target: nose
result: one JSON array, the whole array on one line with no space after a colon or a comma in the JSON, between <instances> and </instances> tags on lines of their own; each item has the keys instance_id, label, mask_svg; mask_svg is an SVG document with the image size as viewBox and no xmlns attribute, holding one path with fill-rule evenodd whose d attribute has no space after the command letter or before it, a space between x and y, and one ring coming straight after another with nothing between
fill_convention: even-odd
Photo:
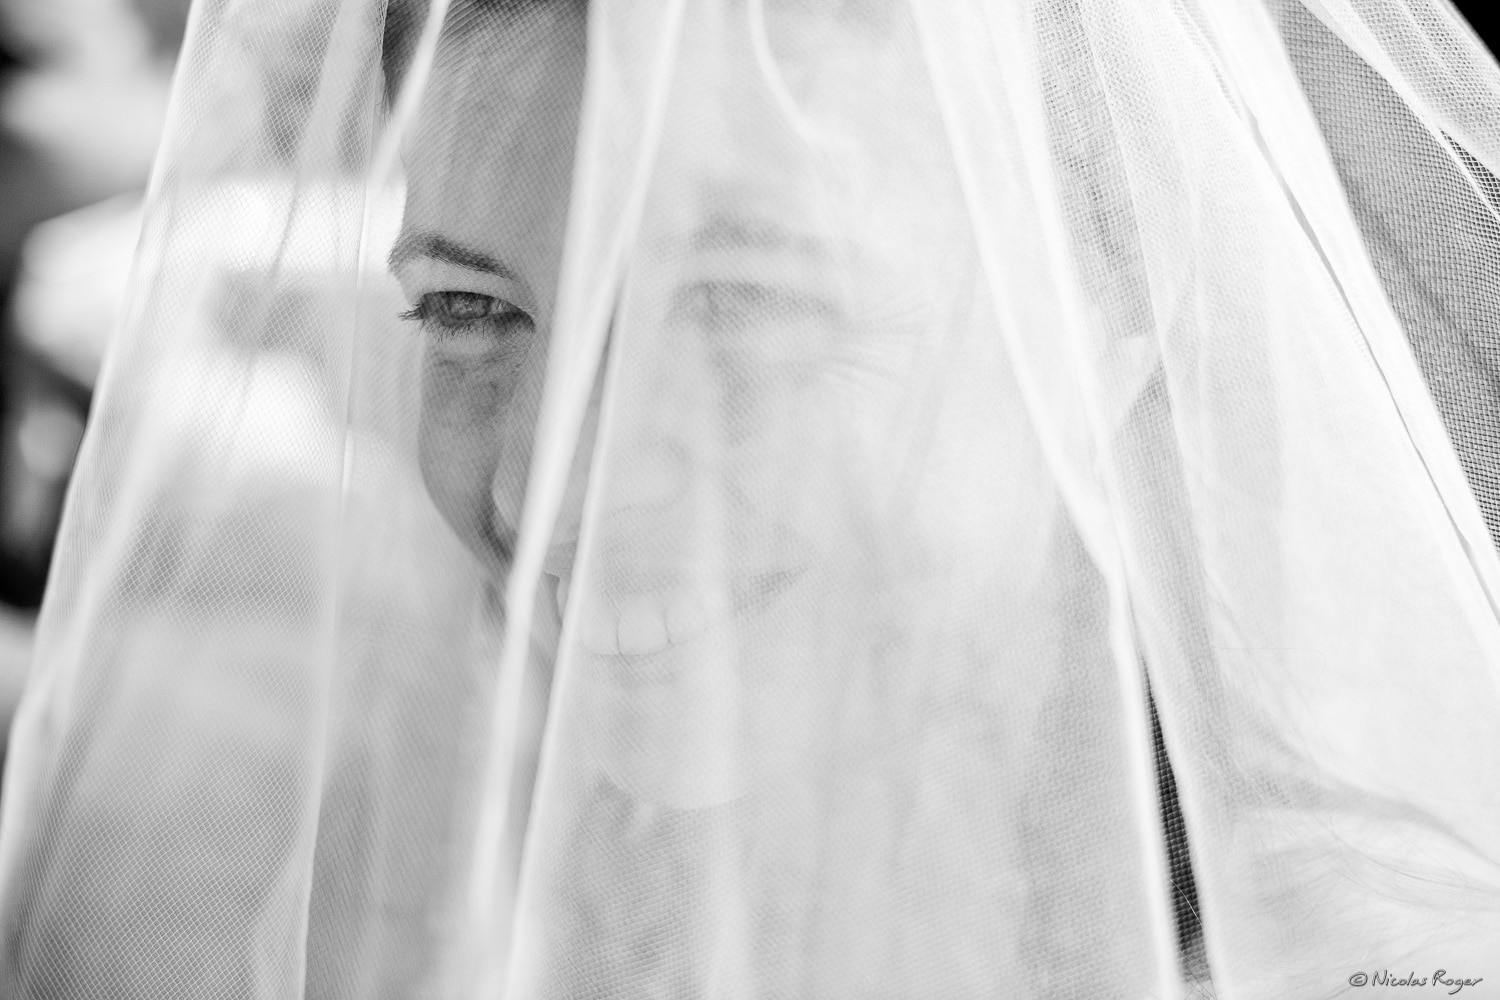
<instances>
[{"instance_id":1,"label":"nose","mask_svg":"<svg viewBox=\"0 0 1500 1000\"><path fill-rule=\"evenodd\" d=\"M681 501L686 494L693 460L684 442L675 436L655 436L649 447L632 454L629 461L616 470L610 493L611 506L619 508L658 508L669 507Z\"/></svg>"},{"instance_id":2,"label":"nose","mask_svg":"<svg viewBox=\"0 0 1500 1000\"><path fill-rule=\"evenodd\" d=\"M760 0L695 0L687 6L643 237L666 237L662 244L682 251L711 218L806 225L798 213L813 202L816 161L767 46ZM632 318L628 294L616 323L627 340L608 362L625 366L616 382L621 398L610 400L600 428L601 377L596 384L554 536L554 545L576 540L596 432L608 443L599 508L601 516L625 515L624 523L640 525L639 514L669 525L675 516L685 539L703 513L693 508L724 500L704 493L723 461L720 386L723 380L701 343L672 335L648 309ZM496 508L519 515L521 493L508 494L496 480Z\"/></svg>"}]
</instances>

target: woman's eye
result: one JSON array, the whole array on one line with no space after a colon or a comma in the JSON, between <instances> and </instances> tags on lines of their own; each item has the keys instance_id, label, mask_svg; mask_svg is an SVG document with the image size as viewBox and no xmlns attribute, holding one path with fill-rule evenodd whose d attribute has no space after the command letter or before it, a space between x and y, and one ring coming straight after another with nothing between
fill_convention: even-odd
<instances>
[{"instance_id":1,"label":"woman's eye","mask_svg":"<svg viewBox=\"0 0 1500 1000\"><path fill-rule=\"evenodd\" d=\"M531 328L531 318L522 310L502 299L478 293L457 291L432 292L421 296L415 308L401 315L402 319L420 322L424 330L439 332L475 331L501 335Z\"/></svg>"}]
</instances>

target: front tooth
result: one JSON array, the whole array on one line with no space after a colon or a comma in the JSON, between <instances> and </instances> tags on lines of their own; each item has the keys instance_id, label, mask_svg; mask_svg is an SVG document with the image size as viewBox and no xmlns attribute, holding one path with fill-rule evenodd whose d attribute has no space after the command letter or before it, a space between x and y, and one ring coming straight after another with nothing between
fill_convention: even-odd
<instances>
[{"instance_id":1,"label":"front tooth","mask_svg":"<svg viewBox=\"0 0 1500 1000\"><path fill-rule=\"evenodd\" d=\"M655 595L636 595L624 600L620 605L617 626L617 643L619 651L626 655L642 655L657 652L669 646L669 637L665 614L660 598Z\"/></svg>"}]
</instances>

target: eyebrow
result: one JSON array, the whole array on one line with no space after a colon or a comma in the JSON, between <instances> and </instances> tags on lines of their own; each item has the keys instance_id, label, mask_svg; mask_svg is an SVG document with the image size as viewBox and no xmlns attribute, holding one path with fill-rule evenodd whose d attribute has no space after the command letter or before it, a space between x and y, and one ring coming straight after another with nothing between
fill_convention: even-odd
<instances>
[{"instance_id":1,"label":"eyebrow","mask_svg":"<svg viewBox=\"0 0 1500 1000\"><path fill-rule=\"evenodd\" d=\"M514 272L499 260L479 250L462 245L434 232L426 231L414 231L401 234L388 256L388 266L393 270L414 259L427 258L451 264L466 269L489 274L513 281L518 280Z\"/></svg>"}]
</instances>

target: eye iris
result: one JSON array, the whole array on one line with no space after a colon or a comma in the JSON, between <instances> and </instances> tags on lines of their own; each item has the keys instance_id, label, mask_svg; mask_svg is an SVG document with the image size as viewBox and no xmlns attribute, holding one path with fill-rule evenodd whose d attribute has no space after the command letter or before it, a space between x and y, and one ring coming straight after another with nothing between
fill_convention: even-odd
<instances>
[{"instance_id":1,"label":"eye iris","mask_svg":"<svg viewBox=\"0 0 1500 1000\"><path fill-rule=\"evenodd\" d=\"M493 309L494 301L491 297L475 293L461 292L447 292L440 295L440 312L449 321L462 322L482 319L490 315Z\"/></svg>"}]
</instances>

